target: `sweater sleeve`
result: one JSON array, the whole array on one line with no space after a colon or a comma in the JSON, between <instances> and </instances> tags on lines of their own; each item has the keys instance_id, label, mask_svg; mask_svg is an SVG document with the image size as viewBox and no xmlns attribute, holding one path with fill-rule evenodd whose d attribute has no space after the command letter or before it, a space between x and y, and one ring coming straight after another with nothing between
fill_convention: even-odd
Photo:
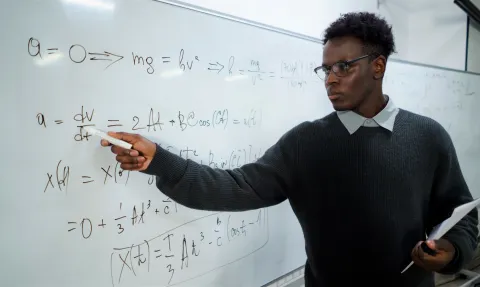
<instances>
[{"instance_id":1,"label":"sweater sleeve","mask_svg":"<svg viewBox=\"0 0 480 287\"><path fill-rule=\"evenodd\" d=\"M144 173L156 176L156 184L158 189L173 200L180 204L193 209L216 211L243 211L266 207L278 204L285 200L295 184L296 158L298 137L297 133L298 125L284 135L255 162L244 165L239 168L223 170L200 164L189 159L185 159L164 149L157 145L156 155Z\"/></svg>"},{"instance_id":2,"label":"sweater sleeve","mask_svg":"<svg viewBox=\"0 0 480 287\"><path fill-rule=\"evenodd\" d=\"M451 139L447 132L442 127L441 130L436 136L440 136L440 152L430 203L428 227L430 231L434 227L450 216L456 207L465 203L471 202L473 199L462 173L457 157L455 149ZM438 273L451 274L459 272L472 258L477 247L478 229L478 212L475 207L472 211L463 218L448 232L442 237L454 245L456 252L454 259Z\"/></svg>"}]
</instances>

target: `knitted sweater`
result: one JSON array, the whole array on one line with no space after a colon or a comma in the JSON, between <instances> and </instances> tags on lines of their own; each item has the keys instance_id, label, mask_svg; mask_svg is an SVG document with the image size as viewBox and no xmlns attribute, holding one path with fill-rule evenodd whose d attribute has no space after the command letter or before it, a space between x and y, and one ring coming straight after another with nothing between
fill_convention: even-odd
<instances>
[{"instance_id":1,"label":"knitted sweater","mask_svg":"<svg viewBox=\"0 0 480 287\"><path fill-rule=\"evenodd\" d=\"M450 215L455 207L473 200L462 174L453 144L447 132L435 120L400 109L392 133L380 127L362 127L351 136L334 112L319 120L303 123L290 130L257 161L232 170L215 169L175 155L158 146L155 156L145 173L156 175L158 188L169 197L181 204L194 209L224 211L250 210L278 204L288 199L303 229L307 256L305 275L306 286L357 286L365 284L376 286L434 287L433 273L425 271L415 265L403 274L399 273L411 262L411 252L417 242L425 239L425 234ZM454 244L457 251L454 260L440 273L452 273L458 271L471 259L477 244L477 213L476 208L443 237Z\"/></svg>"}]
</instances>

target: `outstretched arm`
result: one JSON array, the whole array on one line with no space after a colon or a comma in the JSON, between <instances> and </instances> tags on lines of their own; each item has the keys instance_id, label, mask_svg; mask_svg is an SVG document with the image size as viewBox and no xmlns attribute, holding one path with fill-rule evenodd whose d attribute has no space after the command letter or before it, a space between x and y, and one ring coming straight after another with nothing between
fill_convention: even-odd
<instances>
[{"instance_id":1,"label":"outstretched arm","mask_svg":"<svg viewBox=\"0 0 480 287\"><path fill-rule=\"evenodd\" d=\"M301 127L297 126L279 139L257 162L248 164L236 169L224 170L197 163L191 160L187 160L168 151L140 136L123 133L110 133L110 135L133 144L133 150L126 150L116 146L112 147L112 151L117 155L117 161L122 163L121 168L128 170L138 170L151 175L155 175L157 179L157 187L165 194L180 204L195 209L218 211L241 211L255 209L275 205L287 199L289 192L295 187L298 144L297 130ZM101 145L108 145L103 140Z\"/></svg>"}]
</instances>

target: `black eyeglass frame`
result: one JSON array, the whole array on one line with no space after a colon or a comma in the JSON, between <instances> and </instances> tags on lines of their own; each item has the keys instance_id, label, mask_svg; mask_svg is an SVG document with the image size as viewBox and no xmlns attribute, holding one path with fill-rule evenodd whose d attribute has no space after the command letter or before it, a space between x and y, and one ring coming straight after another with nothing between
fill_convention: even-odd
<instances>
[{"instance_id":1,"label":"black eyeglass frame","mask_svg":"<svg viewBox=\"0 0 480 287\"><path fill-rule=\"evenodd\" d=\"M339 77L345 77L343 76L339 76L333 67L337 67L338 64L344 64L346 68L345 69L347 73L350 67L350 65L365 58L370 57L376 55L376 53L372 53L370 54L364 55L354 59L347 61L339 61L330 66L321 65L321 66L315 68L314 71L317 76L321 79L326 81L331 71L333 71L336 76ZM318 71L322 69L323 75L321 76ZM324 76L324 79L321 77Z\"/></svg>"}]
</instances>

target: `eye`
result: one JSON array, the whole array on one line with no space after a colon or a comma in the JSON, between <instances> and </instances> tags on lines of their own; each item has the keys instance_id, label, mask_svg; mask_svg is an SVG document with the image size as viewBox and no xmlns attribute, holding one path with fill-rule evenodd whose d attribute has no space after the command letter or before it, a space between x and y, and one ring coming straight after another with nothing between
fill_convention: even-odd
<instances>
[{"instance_id":1,"label":"eye","mask_svg":"<svg viewBox=\"0 0 480 287\"><path fill-rule=\"evenodd\" d=\"M333 70L336 75L340 77L343 77L347 75L348 74L349 66L347 63L343 62L339 62L334 65Z\"/></svg>"},{"instance_id":2,"label":"eye","mask_svg":"<svg viewBox=\"0 0 480 287\"><path fill-rule=\"evenodd\" d=\"M344 72L348 70L348 64L347 64L343 62L340 62L335 65L338 71L340 72Z\"/></svg>"}]
</instances>

